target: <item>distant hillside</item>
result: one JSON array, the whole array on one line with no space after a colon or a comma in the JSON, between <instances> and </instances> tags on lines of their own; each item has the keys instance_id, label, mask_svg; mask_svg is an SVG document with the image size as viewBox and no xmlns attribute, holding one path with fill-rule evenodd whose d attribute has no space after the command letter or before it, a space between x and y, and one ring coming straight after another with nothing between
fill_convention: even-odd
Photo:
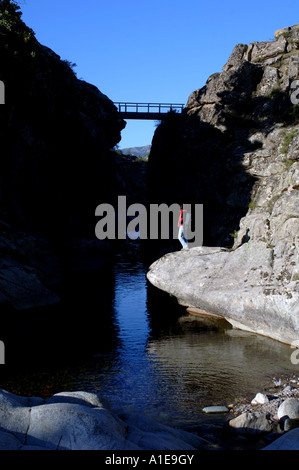
<instances>
[{"instance_id":1,"label":"distant hillside","mask_svg":"<svg viewBox=\"0 0 299 470\"><path fill-rule=\"evenodd\" d=\"M137 157L146 157L150 151L151 149L151 145L145 145L147 146L138 147L134 147L130 148L120 149L121 152L126 155L133 155Z\"/></svg>"}]
</instances>

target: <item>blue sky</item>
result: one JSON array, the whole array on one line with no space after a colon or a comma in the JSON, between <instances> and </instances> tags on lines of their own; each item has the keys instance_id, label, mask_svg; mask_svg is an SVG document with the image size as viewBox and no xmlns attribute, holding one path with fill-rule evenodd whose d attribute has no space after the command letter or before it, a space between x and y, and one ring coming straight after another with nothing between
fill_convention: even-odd
<instances>
[{"instance_id":1,"label":"blue sky","mask_svg":"<svg viewBox=\"0 0 299 470\"><path fill-rule=\"evenodd\" d=\"M203 86L210 75L221 70L236 44L273 40L275 30L298 23L299 19L298 2L294 0L284 3L279 0L253 0L246 2L231 0L223 1L177 0L21 0L22 18L35 32L39 42L51 48L64 59L77 64L75 69L77 76L96 86L113 101L165 102L186 103L191 92ZM128 121L118 148L123 148L150 144L154 133L156 123L152 121L134 121Z\"/></svg>"}]
</instances>

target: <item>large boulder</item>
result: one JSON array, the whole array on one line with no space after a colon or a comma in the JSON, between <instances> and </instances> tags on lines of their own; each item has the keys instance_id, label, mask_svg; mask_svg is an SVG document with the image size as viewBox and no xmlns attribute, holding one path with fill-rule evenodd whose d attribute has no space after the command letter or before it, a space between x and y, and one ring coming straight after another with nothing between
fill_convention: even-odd
<instances>
[{"instance_id":1,"label":"large boulder","mask_svg":"<svg viewBox=\"0 0 299 470\"><path fill-rule=\"evenodd\" d=\"M277 414L277 415L279 419L289 417L287 418L294 419L299 419L299 399L297 398L289 398L282 402L278 409Z\"/></svg>"},{"instance_id":2,"label":"large boulder","mask_svg":"<svg viewBox=\"0 0 299 470\"><path fill-rule=\"evenodd\" d=\"M268 433L274 431L276 427L276 423L274 423L269 416L261 412L256 412L252 413L244 413L233 419L229 421L229 427L241 434L246 435L255 435L259 434Z\"/></svg>"},{"instance_id":3,"label":"large boulder","mask_svg":"<svg viewBox=\"0 0 299 470\"><path fill-rule=\"evenodd\" d=\"M47 400L37 397L20 397L1 389L0 394L0 450L122 450L194 450L198 448L209 448L209 442L190 433L160 424L150 418L137 413L124 413L119 416L112 412L105 400L101 400L96 394L81 391L75 392L61 392Z\"/></svg>"},{"instance_id":4,"label":"large boulder","mask_svg":"<svg viewBox=\"0 0 299 470\"><path fill-rule=\"evenodd\" d=\"M229 251L219 248L197 247L168 254L164 256L151 265L147 277L152 284L176 297L181 305L198 308L208 313L212 313L224 317L234 326L249 331L253 331L287 343L290 343L298 338L299 330L298 318L299 306L299 292L295 290L299 282L292 282L289 278L285 283L275 268L273 249L263 241L245 243L235 250Z\"/></svg>"}]
</instances>

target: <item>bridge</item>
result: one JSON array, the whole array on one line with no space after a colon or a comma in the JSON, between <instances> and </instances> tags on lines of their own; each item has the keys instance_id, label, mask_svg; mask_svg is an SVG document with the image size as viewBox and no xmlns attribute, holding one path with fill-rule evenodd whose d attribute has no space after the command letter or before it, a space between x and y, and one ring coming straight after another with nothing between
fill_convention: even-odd
<instances>
[{"instance_id":1,"label":"bridge","mask_svg":"<svg viewBox=\"0 0 299 470\"><path fill-rule=\"evenodd\" d=\"M122 102L114 102L114 105L117 107L120 117L126 119L140 119L157 120L161 120L168 112L173 111L177 113L182 113L184 108L184 104L155 103L144 103Z\"/></svg>"}]
</instances>

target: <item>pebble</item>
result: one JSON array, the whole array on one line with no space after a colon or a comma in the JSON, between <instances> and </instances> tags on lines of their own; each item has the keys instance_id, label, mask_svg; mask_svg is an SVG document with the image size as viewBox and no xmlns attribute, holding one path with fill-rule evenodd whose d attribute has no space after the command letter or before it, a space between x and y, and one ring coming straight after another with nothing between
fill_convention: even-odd
<instances>
[{"instance_id":1,"label":"pebble","mask_svg":"<svg viewBox=\"0 0 299 470\"><path fill-rule=\"evenodd\" d=\"M229 412L229 409L225 406L219 406L215 405L217 406L210 406L203 408L203 410L202 411L206 413L225 413Z\"/></svg>"},{"instance_id":2,"label":"pebble","mask_svg":"<svg viewBox=\"0 0 299 470\"><path fill-rule=\"evenodd\" d=\"M267 396L261 393L257 393L255 397L251 402L252 405L263 404L270 402Z\"/></svg>"},{"instance_id":3,"label":"pebble","mask_svg":"<svg viewBox=\"0 0 299 470\"><path fill-rule=\"evenodd\" d=\"M299 398L299 391L297 387L292 380L296 379L296 383L298 381L298 377L290 377L286 377L272 378L272 387L270 382L265 389L267 392L267 396L271 398L266 403L260 404L252 404L252 402L248 400L245 402L240 402L234 406L234 408L229 412L235 417L242 413L260 411L266 413L270 413L274 420L275 418L279 421L277 414L278 409L282 402L291 397L295 397ZM258 393L255 395L263 395L263 393ZM278 383L280 383L280 387L278 389ZM273 386L276 388L274 392Z\"/></svg>"}]
</instances>

